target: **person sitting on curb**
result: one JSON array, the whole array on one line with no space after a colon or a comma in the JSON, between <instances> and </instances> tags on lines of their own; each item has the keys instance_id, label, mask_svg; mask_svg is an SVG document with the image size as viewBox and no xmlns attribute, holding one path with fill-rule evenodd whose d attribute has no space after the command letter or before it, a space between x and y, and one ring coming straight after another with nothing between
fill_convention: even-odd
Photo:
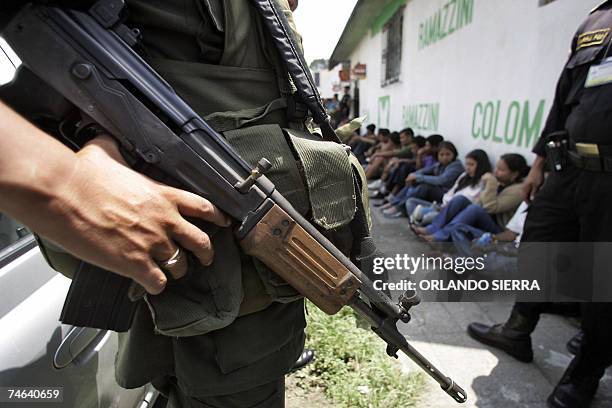
<instances>
[{"instance_id":1,"label":"person sitting on curb","mask_svg":"<svg viewBox=\"0 0 612 408\"><path fill-rule=\"evenodd\" d=\"M452 188L444 194L442 201L442 207L446 206L456 195L460 195L464 196L473 202L478 200L484 187L482 176L487 173L491 172L491 166L489 158L486 152L480 149L476 149L467 154L465 160L465 166L466 170L457 180ZM406 204L406 213L410 215L410 222L414 224L427 225L433 220L440 210L440 206L434 203L414 197L407 200Z\"/></svg>"},{"instance_id":2,"label":"person sitting on curb","mask_svg":"<svg viewBox=\"0 0 612 408\"><path fill-rule=\"evenodd\" d=\"M453 185L459 176L464 170L462 163L457 158L458 153L453 143L444 141L440 143L438 151L438 163L410 174L406 179L406 187L399 192L386 206L383 206L383 215L389 218L397 218L405 216L405 204L408 199L413 197L418 198L432 202L436 201L438 202L442 201L443 196Z\"/></svg>"},{"instance_id":3,"label":"person sitting on curb","mask_svg":"<svg viewBox=\"0 0 612 408\"><path fill-rule=\"evenodd\" d=\"M497 233L501 232L522 201L522 181L529 171L525 158L519 154L505 154L499 160L496 166L495 175L488 173L482 176L485 186L477 203L473 204L470 200L462 196L456 196L449 203L434 219L431 224L426 227L415 228L415 232L427 241L432 242L444 242L450 240L450 232L456 224L465 224L473 226L487 232Z\"/></svg>"}]
</instances>

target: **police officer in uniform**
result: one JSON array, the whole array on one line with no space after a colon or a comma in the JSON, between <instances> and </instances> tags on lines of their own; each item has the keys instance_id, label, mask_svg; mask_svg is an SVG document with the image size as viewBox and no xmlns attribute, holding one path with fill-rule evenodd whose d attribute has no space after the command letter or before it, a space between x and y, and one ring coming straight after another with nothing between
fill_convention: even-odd
<instances>
[{"instance_id":1,"label":"police officer in uniform","mask_svg":"<svg viewBox=\"0 0 612 408\"><path fill-rule=\"evenodd\" d=\"M612 242L612 59L608 60L612 55L612 1L608 0L594 8L573 39L570 58L565 66L557 87L553 105L541 137L533 151L537 156L525 184L526 196L531 201L522 242ZM582 307L582 324L584 336L577 354L548 399L548 406L555 408L584 408L590 405L606 368L612 364L612 303L584 303ZM536 326L540 315L547 307L547 303L516 303L507 323L490 326L475 322L469 325L468 332L474 339L503 350L521 361L530 362L533 358L530 335ZM555 144L567 140L568 151L557 158L545 148L549 142ZM564 162L560 171L551 171L545 182L543 176L547 155L551 166ZM594 68L608 73L600 76L588 77Z\"/></svg>"},{"instance_id":2,"label":"police officer in uniform","mask_svg":"<svg viewBox=\"0 0 612 408\"><path fill-rule=\"evenodd\" d=\"M230 229L211 226L209 239L214 249L214 261L210 264L212 253L207 249L186 285L168 287L158 296L148 296L149 306L170 312L152 314L147 306L141 301L129 333L120 335L119 352L116 361L116 379L125 388L136 388L151 382L169 398L169 407L284 407L284 377L302 353L304 342L304 303L298 293L277 278L259 262L240 253ZM144 57L198 113L205 117L212 115L216 119L215 126L244 155L261 158L267 151L266 142L289 143L280 128L306 132L304 110L287 108L293 101L294 90L277 52L269 45L265 27L251 2L243 0L220 0L152 1L132 0L127 2L129 13L127 25L141 29ZM355 194L332 198L353 203L335 208L317 208L319 220L336 220L326 228L339 248L345 251L351 247L350 223L353 216ZM70 246L70 231L82 235L85 247L92 238L68 225L52 226L45 231L58 242L75 249L74 253L120 274L122 258L110 248L103 248L98 257L89 256L76 245ZM271 173L270 178L297 210L307 215L310 209L304 180L290 177L301 174L291 156L281 161L296 168L284 168L284 188ZM28 225L38 231L49 222L44 216L53 212L40 211L43 219L21 213L19 207L31 200L32 194L27 190L16 206L0 201L1 206L17 218L28 218ZM246 126L232 129L224 113L252 112L261 106L268 106L263 116L252 118L250 125L260 126L252 131ZM217 308L193 323L188 320L190 313L175 313L176 308L190 312L190 299L194 297L202 297L196 304L212 304ZM24 133L42 133L26 125L13 113L0 106L0 116L7 120L6 127ZM26 1L11 1L2 3L2 20ZM106 140L93 142L110 157L119 157L115 148ZM217 209L202 217L220 226L228 225ZM288 18L298 1L278 0ZM342 151L342 157L354 164L341 146L326 146L311 142L309 146ZM219 293L210 290L209 276L221 281ZM152 295L163 290L163 284L151 284L145 286ZM342 175L332 170L330 177L344 177L352 186L353 172ZM42 247L52 265L55 255L52 247ZM36 137L52 152L60 149L47 143L43 134ZM153 258L163 266L171 252ZM82 2L57 0L55 3L82 6ZM13 180L0 179L0 188L10 187ZM199 216L192 207L182 215ZM96 203L84 197L88 206L96 207ZM123 179L109 182L119 188ZM70 152L61 152L67 160L71 160ZM253 137L265 137L261 142L253 142ZM121 189L128 200L130 190ZM241 144L249 146L245 151L238 148ZM173 331L178 322L181 326L179 332ZM44 162L33 158L34 166ZM96 152L102 161L109 159ZM273 103L282 98L285 104ZM63 235L57 231L64 227Z\"/></svg>"}]
</instances>

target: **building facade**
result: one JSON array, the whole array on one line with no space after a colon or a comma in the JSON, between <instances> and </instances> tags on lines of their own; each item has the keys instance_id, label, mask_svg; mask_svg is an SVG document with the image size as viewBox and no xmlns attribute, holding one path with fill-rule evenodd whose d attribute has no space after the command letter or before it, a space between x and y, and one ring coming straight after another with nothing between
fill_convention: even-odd
<instances>
[{"instance_id":1,"label":"building facade","mask_svg":"<svg viewBox=\"0 0 612 408\"><path fill-rule=\"evenodd\" d=\"M350 83L341 81L340 72L342 68L342 64L338 64L331 70L328 69L328 60L320 59L311 62L310 67L314 80L321 97L325 99L332 98L336 93L341 97L344 85L349 87Z\"/></svg>"},{"instance_id":2,"label":"building facade","mask_svg":"<svg viewBox=\"0 0 612 408\"><path fill-rule=\"evenodd\" d=\"M437 133L456 143L462 155L475 148L482 148L496 157L507 152L528 153L539 136L551 105L557 80L568 55L572 38L582 20L600 0L359 0L330 60L330 68L343 61L349 61L351 67L367 66L365 78L352 80L352 90L359 89L359 115L368 114L368 122L396 130L411 126L417 134L427 135Z\"/></svg>"}]
</instances>

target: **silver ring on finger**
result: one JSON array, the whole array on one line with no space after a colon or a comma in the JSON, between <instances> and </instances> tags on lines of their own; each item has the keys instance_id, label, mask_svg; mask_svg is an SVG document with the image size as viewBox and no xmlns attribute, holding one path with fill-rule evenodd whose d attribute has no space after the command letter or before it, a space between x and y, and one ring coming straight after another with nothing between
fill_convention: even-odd
<instances>
[{"instance_id":1,"label":"silver ring on finger","mask_svg":"<svg viewBox=\"0 0 612 408\"><path fill-rule=\"evenodd\" d=\"M179 247L177 247L176 251L170 258L165 261L161 262L159 265L161 269L170 272L176 269L179 267L183 266L186 260L185 252Z\"/></svg>"}]
</instances>

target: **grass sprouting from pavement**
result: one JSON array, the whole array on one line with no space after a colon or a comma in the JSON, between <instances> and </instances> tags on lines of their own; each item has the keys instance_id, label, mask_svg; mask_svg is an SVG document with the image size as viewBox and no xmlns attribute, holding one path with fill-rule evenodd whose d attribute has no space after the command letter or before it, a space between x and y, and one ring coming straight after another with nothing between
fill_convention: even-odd
<instances>
[{"instance_id":1,"label":"grass sprouting from pavement","mask_svg":"<svg viewBox=\"0 0 612 408\"><path fill-rule=\"evenodd\" d=\"M350 308L345 308L334 316L326 315L310 303L309 310L306 347L316 349L316 360L306 368L294 374L298 379L297 386L304 388L323 388L325 395L333 402L334 407L359 408L408 408L414 406L423 387L423 378L421 373L403 373L398 362L394 359L387 356L384 343L373 332L357 327L357 320Z\"/></svg>"}]
</instances>

